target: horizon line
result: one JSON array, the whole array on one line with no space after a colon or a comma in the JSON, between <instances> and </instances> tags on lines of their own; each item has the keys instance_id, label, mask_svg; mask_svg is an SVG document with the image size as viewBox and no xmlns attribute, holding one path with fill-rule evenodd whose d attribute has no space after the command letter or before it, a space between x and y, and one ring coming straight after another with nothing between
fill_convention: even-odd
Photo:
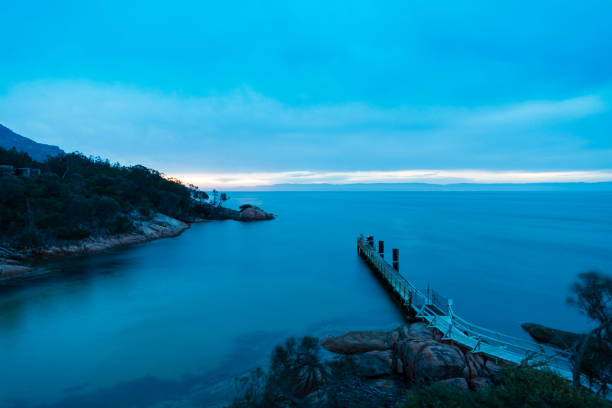
<instances>
[{"instance_id":1,"label":"horizon line","mask_svg":"<svg viewBox=\"0 0 612 408\"><path fill-rule=\"evenodd\" d=\"M199 187L208 189L213 188L270 188L276 186L332 186L367 185L418 184L436 186L449 186L463 184L482 185L518 185L584 183L592 184L612 182L612 169L592 170L546 171L499 170L474 170L468 169L452 170L428 169L426 170L366 171L312 171L254 172L218 173L175 173L168 176Z\"/></svg>"}]
</instances>

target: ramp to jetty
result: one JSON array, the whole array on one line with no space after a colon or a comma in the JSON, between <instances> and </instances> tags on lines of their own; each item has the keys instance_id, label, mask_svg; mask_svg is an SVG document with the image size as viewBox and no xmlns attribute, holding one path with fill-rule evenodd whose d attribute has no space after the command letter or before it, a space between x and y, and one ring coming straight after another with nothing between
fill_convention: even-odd
<instances>
[{"instance_id":1,"label":"ramp to jetty","mask_svg":"<svg viewBox=\"0 0 612 408\"><path fill-rule=\"evenodd\" d=\"M411 316L425 322L442 333L442 339L452 341L475 353L481 353L493 358L517 364L526 364L549 368L568 380L572 380L572 367L569 359L570 354L562 350L538 344L529 340L510 336L473 324L457 316L454 312L452 299L448 299L429 288L425 291L420 291L399 273L399 253L398 249L393 249L393 267L384 258L384 242L379 240L379 247L377 252L372 235L366 238L362 234L357 241L357 252L369 265L374 272L385 284Z\"/></svg>"}]
</instances>

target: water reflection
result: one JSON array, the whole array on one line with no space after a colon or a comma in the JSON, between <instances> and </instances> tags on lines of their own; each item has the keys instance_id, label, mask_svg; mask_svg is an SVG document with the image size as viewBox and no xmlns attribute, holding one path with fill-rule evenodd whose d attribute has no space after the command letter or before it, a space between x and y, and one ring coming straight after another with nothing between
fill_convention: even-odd
<instances>
[{"instance_id":1,"label":"water reflection","mask_svg":"<svg viewBox=\"0 0 612 408\"><path fill-rule=\"evenodd\" d=\"M57 260L39 261L33 265L40 274L31 277L2 282L0 286L0 331L5 334L20 327L21 320L33 313L49 313L62 304L69 304L74 307L87 303L89 295L93 289L93 285L99 284L101 279L108 279L121 274L129 273L129 266L133 261L133 256L128 252L129 248L110 250L105 253L88 256L68 257ZM113 279L116 285L121 286L121 279Z\"/></svg>"}]
</instances>

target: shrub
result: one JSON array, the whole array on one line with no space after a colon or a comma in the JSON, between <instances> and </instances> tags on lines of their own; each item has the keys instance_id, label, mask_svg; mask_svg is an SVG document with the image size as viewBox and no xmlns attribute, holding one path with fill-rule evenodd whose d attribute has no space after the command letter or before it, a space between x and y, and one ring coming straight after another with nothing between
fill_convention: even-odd
<instances>
[{"instance_id":1,"label":"shrub","mask_svg":"<svg viewBox=\"0 0 612 408\"><path fill-rule=\"evenodd\" d=\"M552 372L525 368L513 367L503 371L494 378L495 385L482 390L473 392L450 385L436 384L428 386L416 387L410 390L404 408L457 407L461 408L504 407L518 407L585 408L606 408L610 405L604 400L593 395L582 392L570 386L569 382Z\"/></svg>"},{"instance_id":2,"label":"shrub","mask_svg":"<svg viewBox=\"0 0 612 408\"><path fill-rule=\"evenodd\" d=\"M89 230L79 227L70 228L63 226L57 229L56 232L57 238L64 240L75 240L84 239L90 236L92 234Z\"/></svg>"},{"instance_id":3,"label":"shrub","mask_svg":"<svg viewBox=\"0 0 612 408\"><path fill-rule=\"evenodd\" d=\"M210 209L192 199L192 194L198 197L207 197L205 193L174 180L166 179L157 171L141 166L124 167L117 164L111 165L108 161L75 153L52 157L43 163L33 161L27 154L0 148L0 163L21 167L39 168L43 171L40 177L17 177L11 174L0 174L0 238L3 245L21 247L49 244L56 240L70 240L83 238L93 234L118 233L132 231L131 217L135 209L145 216L160 212L172 217L187 221L197 216L206 216Z\"/></svg>"},{"instance_id":4,"label":"shrub","mask_svg":"<svg viewBox=\"0 0 612 408\"><path fill-rule=\"evenodd\" d=\"M267 407L292 406L300 406L302 400L306 395L315 390L325 383L328 377L328 369L320 360L320 345L318 339L311 337L304 337L299 342L292 338L287 339L284 345L276 347L271 357L270 368L266 371L259 369L255 370L248 376L236 380L236 386L238 395L234 401L232 406L236 408L243 407Z\"/></svg>"}]
</instances>

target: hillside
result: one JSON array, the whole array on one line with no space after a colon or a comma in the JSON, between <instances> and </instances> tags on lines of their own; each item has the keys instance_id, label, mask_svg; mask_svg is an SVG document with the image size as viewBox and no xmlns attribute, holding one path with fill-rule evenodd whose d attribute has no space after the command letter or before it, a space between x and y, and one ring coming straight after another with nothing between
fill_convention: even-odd
<instances>
[{"instance_id":1,"label":"hillside","mask_svg":"<svg viewBox=\"0 0 612 408\"><path fill-rule=\"evenodd\" d=\"M212 203L207 202L208 195L194 186L185 186L178 180L167 178L157 171L139 165L127 167L98 158L89 158L77 153L64 154L49 158L43 162L34 161L27 154L0 148L0 164L10 169L20 167L40 170L30 176L18 175L10 171L0 171L0 247L25 253L29 251L86 239L101 239L124 234L143 233L142 226L163 215L186 223L207 219L232 219L242 221L250 221L273 218L272 216L252 206L246 206L240 211L220 207L220 202Z\"/></svg>"},{"instance_id":2,"label":"hillside","mask_svg":"<svg viewBox=\"0 0 612 408\"><path fill-rule=\"evenodd\" d=\"M28 138L22 136L14 132L8 128L0 124L0 147L8 150L14 148L19 151L27 153L32 159L39 161L43 161L49 157L56 156L64 152L59 147L45 144L38 143Z\"/></svg>"}]
</instances>

